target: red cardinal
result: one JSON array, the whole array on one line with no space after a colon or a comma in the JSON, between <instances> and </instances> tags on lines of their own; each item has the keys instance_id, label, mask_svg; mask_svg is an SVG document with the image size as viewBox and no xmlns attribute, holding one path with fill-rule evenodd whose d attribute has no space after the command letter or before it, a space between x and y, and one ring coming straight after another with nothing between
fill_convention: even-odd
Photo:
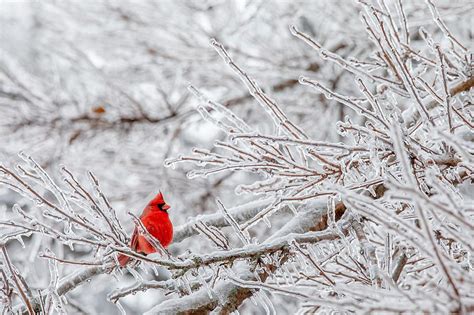
<instances>
[{"instance_id":1,"label":"red cardinal","mask_svg":"<svg viewBox=\"0 0 474 315\"><path fill-rule=\"evenodd\" d=\"M164 200L161 192L159 192L155 198L148 203L140 217L141 222L148 232L160 242L162 246L166 248L171 243L173 236L173 227L168 214L170 207ZM132 249L139 253L149 254L158 251L147 240L145 236L141 235L137 227L135 227L131 240L130 247ZM118 254L118 261L122 267L126 265L131 258L122 254Z\"/></svg>"}]
</instances>

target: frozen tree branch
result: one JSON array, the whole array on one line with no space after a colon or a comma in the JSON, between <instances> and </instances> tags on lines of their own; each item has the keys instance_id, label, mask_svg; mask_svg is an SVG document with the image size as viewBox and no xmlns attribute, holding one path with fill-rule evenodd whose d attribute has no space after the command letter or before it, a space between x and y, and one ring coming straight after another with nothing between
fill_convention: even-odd
<instances>
[{"instance_id":1,"label":"frozen tree branch","mask_svg":"<svg viewBox=\"0 0 474 315\"><path fill-rule=\"evenodd\" d=\"M221 281L213 290L215 293L210 296L205 292L201 290L195 293L177 300L171 300L158 305L149 311L147 314L185 313L208 312L218 307L221 314L230 314L240 306L243 301L251 296L253 292L247 288L239 286L231 282ZM338 234L330 231L321 234L315 231L324 231L327 227L327 218L324 210L326 205L315 205L312 209L302 212L271 237L262 246L267 247L269 243L274 243L280 238L285 240L282 246L289 246L288 240L299 242L312 241L316 242L340 238ZM239 277L248 280L252 279L255 280L255 274L249 269L249 265L239 273ZM264 282L269 275L267 272L259 273L259 280ZM341 207L338 213L339 218L344 212L344 208ZM276 270L276 266L269 266L272 272ZM281 257L281 264L288 258ZM280 244L279 250L283 250Z\"/></svg>"},{"instance_id":2,"label":"frozen tree branch","mask_svg":"<svg viewBox=\"0 0 474 315\"><path fill-rule=\"evenodd\" d=\"M23 301L23 302L26 306L28 313L28 314L32 315L36 313L35 312L31 302L31 296L28 296L24 289L23 285L20 283L18 271L16 270L15 269L11 262L6 248L4 244L1 244L1 248L3 256L4 263L9 273L11 278L12 278L18 293L21 297Z\"/></svg>"}]
</instances>

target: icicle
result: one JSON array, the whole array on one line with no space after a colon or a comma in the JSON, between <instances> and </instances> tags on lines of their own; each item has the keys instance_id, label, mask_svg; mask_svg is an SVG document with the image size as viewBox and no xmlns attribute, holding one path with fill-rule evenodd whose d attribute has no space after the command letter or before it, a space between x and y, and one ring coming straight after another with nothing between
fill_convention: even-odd
<instances>
[{"instance_id":1,"label":"icicle","mask_svg":"<svg viewBox=\"0 0 474 315\"><path fill-rule=\"evenodd\" d=\"M288 207L296 217L297 213L298 215L298 212L295 206L293 205L295 204L290 203L289 202Z\"/></svg>"},{"instance_id":2,"label":"icicle","mask_svg":"<svg viewBox=\"0 0 474 315\"><path fill-rule=\"evenodd\" d=\"M141 282L143 281L143 278L142 277L136 270L132 268L128 265L127 264L126 268L129 272L135 279L136 281Z\"/></svg>"},{"instance_id":3,"label":"icicle","mask_svg":"<svg viewBox=\"0 0 474 315\"><path fill-rule=\"evenodd\" d=\"M367 190L368 190L372 197L376 198L377 196L377 194L375 190L375 185L372 185L368 187Z\"/></svg>"},{"instance_id":4,"label":"icicle","mask_svg":"<svg viewBox=\"0 0 474 315\"><path fill-rule=\"evenodd\" d=\"M160 275L160 274L156 265L155 264L151 264L151 267L153 271L153 273L155 277L159 277Z\"/></svg>"},{"instance_id":5,"label":"icicle","mask_svg":"<svg viewBox=\"0 0 474 315\"><path fill-rule=\"evenodd\" d=\"M386 270L388 275L392 274L392 268L391 264L392 260L392 241L391 234L387 232L386 234L385 243L385 256Z\"/></svg>"},{"instance_id":6,"label":"icicle","mask_svg":"<svg viewBox=\"0 0 474 315\"><path fill-rule=\"evenodd\" d=\"M192 289L188 279L187 280L187 275L184 275L181 279L184 287L188 294L191 294L192 293Z\"/></svg>"},{"instance_id":7,"label":"icicle","mask_svg":"<svg viewBox=\"0 0 474 315\"><path fill-rule=\"evenodd\" d=\"M272 302L267 295L267 293L265 291L261 290L260 289L259 294L261 294L262 299L266 304L267 305L269 310L268 314L277 314L277 313Z\"/></svg>"},{"instance_id":8,"label":"icicle","mask_svg":"<svg viewBox=\"0 0 474 315\"><path fill-rule=\"evenodd\" d=\"M291 284L292 285L294 286L295 284L292 273L289 270L286 264L282 266L283 272L282 272L286 280L287 278ZM288 285L288 281L286 281L287 283Z\"/></svg>"},{"instance_id":9,"label":"icicle","mask_svg":"<svg viewBox=\"0 0 474 315\"><path fill-rule=\"evenodd\" d=\"M253 295L255 296L255 300L259 302L261 304L265 311L265 314L270 314L270 310L264 299L263 299L261 291L254 291Z\"/></svg>"},{"instance_id":10,"label":"icicle","mask_svg":"<svg viewBox=\"0 0 474 315\"><path fill-rule=\"evenodd\" d=\"M119 311L121 315L126 315L126 312L124 308L121 304L120 301L117 301L115 304Z\"/></svg>"},{"instance_id":11,"label":"icicle","mask_svg":"<svg viewBox=\"0 0 474 315\"><path fill-rule=\"evenodd\" d=\"M208 295L211 300L213 296L213 295L212 291L208 284L199 272L199 269L197 272L197 277L200 284L205 288Z\"/></svg>"},{"instance_id":12,"label":"icicle","mask_svg":"<svg viewBox=\"0 0 474 315\"><path fill-rule=\"evenodd\" d=\"M256 299L254 295L252 295L251 294L250 299L255 306L259 305L258 304Z\"/></svg>"},{"instance_id":13,"label":"icicle","mask_svg":"<svg viewBox=\"0 0 474 315\"><path fill-rule=\"evenodd\" d=\"M309 267L306 261L302 255L301 254L297 254L296 256L295 254L295 258L297 262L300 267L300 269L304 270L306 273L310 271Z\"/></svg>"},{"instance_id":14,"label":"icicle","mask_svg":"<svg viewBox=\"0 0 474 315\"><path fill-rule=\"evenodd\" d=\"M72 225L73 224L69 221L66 221L64 225L64 232L66 235L70 235L73 234Z\"/></svg>"},{"instance_id":15,"label":"icicle","mask_svg":"<svg viewBox=\"0 0 474 315\"><path fill-rule=\"evenodd\" d=\"M297 267L295 262L293 261L292 260L289 264L291 268L293 273L296 274L297 278L301 277L301 275L300 271ZM298 256L300 255L295 255Z\"/></svg>"},{"instance_id":16,"label":"icicle","mask_svg":"<svg viewBox=\"0 0 474 315\"><path fill-rule=\"evenodd\" d=\"M272 226L270 220L268 219L268 215L266 215L262 217L263 222L267 225L268 228L271 228Z\"/></svg>"},{"instance_id":17,"label":"icicle","mask_svg":"<svg viewBox=\"0 0 474 315\"><path fill-rule=\"evenodd\" d=\"M227 210L219 199L216 199L216 202L220 211L221 211L223 215L229 223L241 241L243 245L249 245L250 241L248 237L242 232L242 230L239 225Z\"/></svg>"},{"instance_id":18,"label":"icicle","mask_svg":"<svg viewBox=\"0 0 474 315\"><path fill-rule=\"evenodd\" d=\"M23 249L25 248L25 244L22 238L22 235L19 235L16 237L15 238L20 244Z\"/></svg>"}]
</instances>

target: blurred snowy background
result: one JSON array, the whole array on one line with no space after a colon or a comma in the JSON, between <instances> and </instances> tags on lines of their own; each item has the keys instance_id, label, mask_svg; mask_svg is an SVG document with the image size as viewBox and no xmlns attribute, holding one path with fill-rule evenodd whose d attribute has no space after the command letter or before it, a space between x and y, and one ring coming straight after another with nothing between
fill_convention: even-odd
<instances>
[{"instance_id":1,"label":"blurred snowy background","mask_svg":"<svg viewBox=\"0 0 474 315\"><path fill-rule=\"evenodd\" d=\"M165 162L191 153L194 147L212 151L216 141L224 142L229 135L197 110L204 102L190 92L189 85L195 87L209 99L221 104L243 120L258 134L280 135L281 130L258 103L238 77L210 44L211 37L220 42L234 60L279 106L289 119L313 141L352 143L335 124L350 116L350 122L364 125L367 119L346 106L339 99L325 95L299 83L297 78L304 76L316 80L332 91L357 98L363 97L352 72L320 54L290 32L289 25L316 39L324 48L346 60L364 60L356 67L379 66L384 58L375 42L369 37L360 12L379 12L384 20L391 11L402 42L407 29L412 51L431 52L430 60L437 60L419 31L421 27L445 47L451 47L445 31L435 23L429 2L421 1L246 1L242 0L174 1L20 1L0 0L0 164L12 170L20 162L19 151L31 157L58 183L62 183L61 167L65 166L79 181L88 182L88 170L100 181L102 192L107 196L127 234L132 233L133 223L126 211L138 214L151 195L161 190L171 207L170 214L175 226L185 225L190 217L217 212L216 197L229 209L259 199L287 196L291 185L266 192L251 184L262 179L261 174L240 172L238 167L207 176L189 176L188 172L204 164L180 163L165 168ZM58 257L70 260L85 261L94 256L97 249L83 245L74 246L74 251L58 240L34 234L6 243L11 261L28 284L33 296L51 285L47 259L37 257L48 248ZM139 276L113 271L114 276L100 275L67 293L63 308L51 308L51 312L78 314L113 314L118 312L115 304L107 302L107 295L116 288L133 284ZM434 1L444 24L468 50L472 47L474 2L466 0ZM273 302L278 314L291 314L305 309L295 297L270 295L242 304L241 313L263 314ZM121 298L123 308L130 314L139 314L172 297L156 289ZM31 199L0 185L0 220L8 221L17 216L12 207L17 204L30 214L37 211ZM269 237L294 215L286 208L272 218L271 226L260 220L249 229L250 236L260 239ZM173 255L208 253L215 250L203 236L194 236L169 247ZM449 71L462 73L448 78L454 82L465 80L469 71L459 66L464 57L459 53L457 59L447 59ZM59 264L57 273L62 278L82 269L81 265ZM160 276L138 269L145 279L166 279L170 274L161 269ZM420 59L412 64L417 75L429 74L429 70L416 68ZM399 113L415 104L408 102L398 102ZM383 94L387 85L374 85L373 92ZM389 69L379 75L399 80ZM13 294L14 306L22 305L20 296ZM401 3L408 23L404 26L400 11ZM226 117L218 113L213 118L219 122ZM409 55L407 47L400 44L399 50ZM465 103L473 97L462 93ZM464 187L464 196L469 196L471 189ZM466 60L464 67L472 64L472 60ZM423 98L433 94L426 90ZM47 190L39 190L48 198Z\"/></svg>"}]
</instances>

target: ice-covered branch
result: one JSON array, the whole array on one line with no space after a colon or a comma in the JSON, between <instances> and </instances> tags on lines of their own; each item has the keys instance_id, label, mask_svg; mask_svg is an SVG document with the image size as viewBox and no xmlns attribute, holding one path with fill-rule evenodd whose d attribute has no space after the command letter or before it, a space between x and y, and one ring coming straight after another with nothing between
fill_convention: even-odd
<instances>
[{"instance_id":1,"label":"ice-covered branch","mask_svg":"<svg viewBox=\"0 0 474 315\"><path fill-rule=\"evenodd\" d=\"M232 282L228 282L223 279L213 288L213 292L219 292L219 294L208 294L202 290L180 299L168 301L160 304L151 309L147 314L171 313L190 312L204 312L219 308L221 312L230 313L238 308L243 301L252 295L252 290L239 286ZM327 220L324 203L316 203L307 210L300 213L266 241L258 246L282 249L282 245L289 249L291 242L308 241L313 241L317 242L325 240L335 239L339 238L339 234L332 231L324 231L327 227ZM255 281L255 276L250 265L246 265L239 274L239 277L249 280L254 279ZM264 281L270 274L266 271L259 274L259 280ZM344 214L344 208L340 208L339 217ZM279 267L273 266L269 266L270 270L275 270ZM281 262L283 265L287 258L282 258ZM343 226L348 223L343 221Z\"/></svg>"}]
</instances>

